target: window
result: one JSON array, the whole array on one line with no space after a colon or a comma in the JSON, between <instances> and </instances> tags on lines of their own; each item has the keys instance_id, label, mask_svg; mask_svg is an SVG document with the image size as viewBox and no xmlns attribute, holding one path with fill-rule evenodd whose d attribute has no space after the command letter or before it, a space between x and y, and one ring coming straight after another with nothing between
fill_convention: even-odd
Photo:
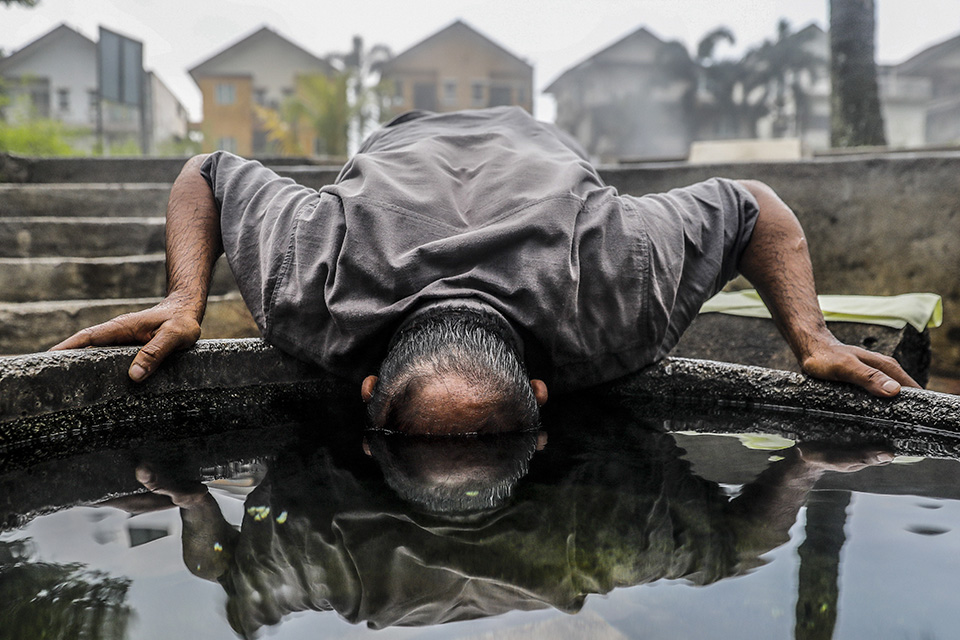
<instances>
[{"instance_id":1,"label":"window","mask_svg":"<svg viewBox=\"0 0 960 640\"><path fill-rule=\"evenodd\" d=\"M231 105L235 103L236 95L235 86L230 83L217 83L215 91L215 100L218 105Z\"/></svg>"},{"instance_id":2,"label":"window","mask_svg":"<svg viewBox=\"0 0 960 640\"><path fill-rule=\"evenodd\" d=\"M437 107L437 85L434 83L416 83L414 86L414 108L431 111L435 111Z\"/></svg>"},{"instance_id":3,"label":"window","mask_svg":"<svg viewBox=\"0 0 960 640\"><path fill-rule=\"evenodd\" d=\"M237 149L236 139L233 137L221 137L218 141L218 145L217 145L219 149L233 153L236 153Z\"/></svg>"},{"instance_id":4,"label":"window","mask_svg":"<svg viewBox=\"0 0 960 640\"><path fill-rule=\"evenodd\" d=\"M255 104L262 106L266 106L267 102L267 93L266 89L262 88L256 88L253 93L253 97Z\"/></svg>"},{"instance_id":5,"label":"window","mask_svg":"<svg viewBox=\"0 0 960 640\"><path fill-rule=\"evenodd\" d=\"M68 89L57 89L58 110L61 112L69 112L70 108L70 93Z\"/></svg>"},{"instance_id":6,"label":"window","mask_svg":"<svg viewBox=\"0 0 960 640\"><path fill-rule=\"evenodd\" d=\"M443 104L447 106L457 105L457 80L445 80L443 83Z\"/></svg>"},{"instance_id":7,"label":"window","mask_svg":"<svg viewBox=\"0 0 960 640\"><path fill-rule=\"evenodd\" d=\"M402 102L404 90L403 81L399 79L394 79L393 82L394 92L394 96L398 101Z\"/></svg>"},{"instance_id":8,"label":"window","mask_svg":"<svg viewBox=\"0 0 960 640\"><path fill-rule=\"evenodd\" d=\"M482 107L486 106L485 93L485 84L481 81L474 81L471 85L471 105L474 107Z\"/></svg>"},{"instance_id":9,"label":"window","mask_svg":"<svg viewBox=\"0 0 960 640\"><path fill-rule=\"evenodd\" d=\"M494 85L490 87L490 93L489 106L494 107L512 105L512 91L510 85Z\"/></svg>"}]
</instances>

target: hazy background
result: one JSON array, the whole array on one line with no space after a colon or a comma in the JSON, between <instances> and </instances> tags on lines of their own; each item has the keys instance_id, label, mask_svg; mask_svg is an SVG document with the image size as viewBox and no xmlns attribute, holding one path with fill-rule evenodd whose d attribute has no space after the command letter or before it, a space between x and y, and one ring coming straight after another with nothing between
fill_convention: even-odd
<instances>
[{"instance_id":1,"label":"hazy background","mask_svg":"<svg viewBox=\"0 0 960 640\"><path fill-rule=\"evenodd\" d=\"M736 44L720 51L734 56L776 34L777 20L785 17L796 30L812 22L828 28L828 0L435 0L318 2L313 0L42 0L32 9L0 6L0 46L9 54L64 21L96 41L98 24L145 42L145 67L156 72L187 108L193 121L201 118L200 92L185 71L265 24L317 55L350 50L353 35L361 35L367 45L383 43L396 54L460 18L535 67L535 114L542 119L553 120L553 99L538 93L562 72L642 25L664 40L680 40L691 51L702 36L719 25L730 26L737 38ZM897 63L930 45L960 33L960 0L877 0L877 62Z\"/></svg>"}]
</instances>

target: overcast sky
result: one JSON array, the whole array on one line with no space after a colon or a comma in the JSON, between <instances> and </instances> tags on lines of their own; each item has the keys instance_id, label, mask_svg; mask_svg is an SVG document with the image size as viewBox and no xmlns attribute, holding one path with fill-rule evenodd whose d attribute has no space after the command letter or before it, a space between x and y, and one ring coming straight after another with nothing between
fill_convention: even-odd
<instances>
[{"instance_id":1,"label":"overcast sky","mask_svg":"<svg viewBox=\"0 0 960 640\"><path fill-rule=\"evenodd\" d=\"M349 50L354 33L362 36L367 44L384 43L397 53L460 18L487 36L534 65L537 92L549 84L559 73L643 25L664 40L680 40L691 50L705 33L722 24L734 30L738 43L724 52L732 55L774 36L778 19L784 16L797 29L814 22L826 28L828 0L342 0L338 2L319 0L41 0L35 9L0 6L0 46L9 54L64 21L95 41L99 25L144 41L146 68L154 70L182 101L194 119L200 119L200 93L185 71L265 24L317 55ZM960 33L960 0L876 0L878 62L897 63L930 45ZM538 95L537 116L552 119L552 103Z\"/></svg>"}]
</instances>

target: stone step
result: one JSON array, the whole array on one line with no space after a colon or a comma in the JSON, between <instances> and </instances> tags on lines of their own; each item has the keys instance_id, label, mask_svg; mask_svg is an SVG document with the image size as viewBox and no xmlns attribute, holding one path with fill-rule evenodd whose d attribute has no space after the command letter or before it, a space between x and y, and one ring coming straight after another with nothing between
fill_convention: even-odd
<instances>
[{"instance_id":1,"label":"stone step","mask_svg":"<svg viewBox=\"0 0 960 640\"><path fill-rule=\"evenodd\" d=\"M0 184L0 218L44 216L65 217L161 217L165 215L171 185L166 183L123 184L117 183L89 183L85 184Z\"/></svg>"},{"instance_id":2,"label":"stone step","mask_svg":"<svg viewBox=\"0 0 960 640\"><path fill-rule=\"evenodd\" d=\"M166 158L29 158L0 153L0 182L27 183L94 183L101 182L124 183L172 183L188 158ZM266 157L258 159L266 166L273 167L304 166L317 166L317 161L310 158L284 157ZM334 163L339 172L339 164Z\"/></svg>"},{"instance_id":3,"label":"stone step","mask_svg":"<svg viewBox=\"0 0 960 640\"><path fill-rule=\"evenodd\" d=\"M139 255L163 252L165 241L165 217L137 218L75 218L53 217L11 217L0 219L0 258L55 257L97 257Z\"/></svg>"},{"instance_id":4,"label":"stone step","mask_svg":"<svg viewBox=\"0 0 960 640\"><path fill-rule=\"evenodd\" d=\"M84 328L104 322L116 316L148 308L159 302L160 298L130 298L90 301L80 300L21 303L0 303L0 355L13 355L31 353L45 350ZM234 293L221 296L210 296L201 330L203 338L226 338L257 337L259 332L250 314L239 295Z\"/></svg>"},{"instance_id":5,"label":"stone step","mask_svg":"<svg viewBox=\"0 0 960 640\"><path fill-rule=\"evenodd\" d=\"M0 302L34 302L56 300L72 300L151 297L164 295L166 289L165 256L161 253L147 255L94 258L0 258ZM216 267L211 285L211 295L219 295L236 291L236 284L225 258L221 258Z\"/></svg>"}]
</instances>

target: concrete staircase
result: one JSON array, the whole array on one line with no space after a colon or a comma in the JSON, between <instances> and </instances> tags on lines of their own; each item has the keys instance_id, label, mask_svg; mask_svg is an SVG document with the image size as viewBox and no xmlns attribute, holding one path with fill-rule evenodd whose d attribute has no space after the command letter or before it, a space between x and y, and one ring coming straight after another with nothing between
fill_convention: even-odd
<instances>
[{"instance_id":1,"label":"concrete staircase","mask_svg":"<svg viewBox=\"0 0 960 640\"><path fill-rule=\"evenodd\" d=\"M180 159L31 159L0 155L0 356L43 351L80 329L155 304L165 294L164 219L170 186L184 162ZM252 337L259 334L223 258L216 268L203 329L203 338ZM304 160L268 159L265 163L317 187L333 180L339 168L303 166Z\"/></svg>"}]
</instances>

